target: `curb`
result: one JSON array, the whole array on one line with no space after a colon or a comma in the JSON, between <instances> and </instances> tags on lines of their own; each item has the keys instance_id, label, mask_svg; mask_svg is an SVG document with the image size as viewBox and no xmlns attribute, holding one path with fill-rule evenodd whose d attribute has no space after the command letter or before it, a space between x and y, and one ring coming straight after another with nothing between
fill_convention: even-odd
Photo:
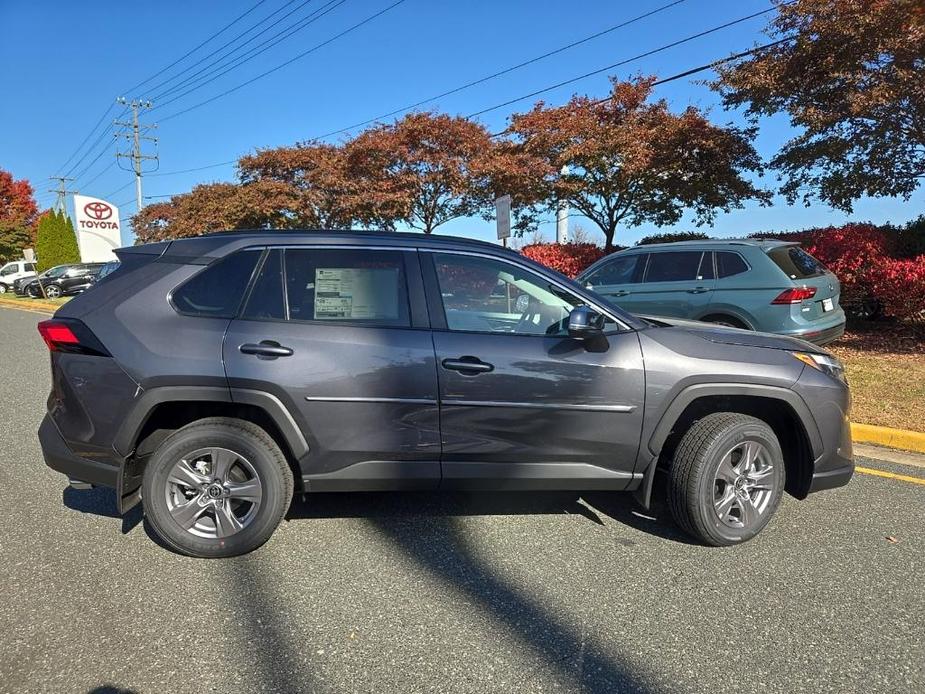
<instances>
[{"instance_id":1,"label":"curb","mask_svg":"<svg viewBox=\"0 0 925 694\"><path fill-rule=\"evenodd\" d=\"M11 300L0 298L0 307L15 309L51 315L58 309L54 307L44 304L21 300Z\"/></svg>"},{"instance_id":2,"label":"curb","mask_svg":"<svg viewBox=\"0 0 925 694\"><path fill-rule=\"evenodd\" d=\"M863 443L870 443L893 448L925 453L925 433L879 426L851 423L852 441Z\"/></svg>"}]
</instances>

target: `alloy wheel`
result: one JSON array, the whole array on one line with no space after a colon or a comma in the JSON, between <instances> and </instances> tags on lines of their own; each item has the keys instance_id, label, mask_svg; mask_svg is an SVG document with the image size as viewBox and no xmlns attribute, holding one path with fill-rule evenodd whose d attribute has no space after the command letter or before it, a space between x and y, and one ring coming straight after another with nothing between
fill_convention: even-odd
<instances>
[{"instance_id":1,"label":"alloy wheel","mask_svg":"<svg viewBox=\"0 0 925 694\"><path fill-rule=\"evenodd\" d=\"M753 527L767 510L773 496L775 479L773 459L769 451L762 443L752 440L747 440L737 444L722 457L715 476L713 486L713 508L720 521L729 528L742 529Z\"/></svg>"},{"instance_id":2,"label":"alloy wheel","mask_svg":"<svg viewBox=\"0 0 925 694\"><path fill-rule=\"evenodd\" d=\"M263 494L262 484L253 465L244 457L227 448L211 447L196 450L178 461L172 468L166 481L165 490L168 510L173 519L182 529L196 536L213 539L225 538L241 531L253 522L261 505Z\"/></svg>"}]
</instances>

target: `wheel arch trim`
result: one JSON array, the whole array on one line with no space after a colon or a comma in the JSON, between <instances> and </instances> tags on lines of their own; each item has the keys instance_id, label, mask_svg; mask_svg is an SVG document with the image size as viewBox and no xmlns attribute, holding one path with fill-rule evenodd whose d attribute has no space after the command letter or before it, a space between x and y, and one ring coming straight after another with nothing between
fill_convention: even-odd
<instances>
[{"instance_id":1,"label":"wheel arch trim","mask_svg":"<svg viewBox=\"0 0 925 694\"><path fill-rule=\"evenodd\" d=\"M113 447L120 456L125 457L129 456L134 448L137 437L157 406L165 403L180 402L205 401L253 405L263 410L273 421L279 429L296 458L300 458L308 452L309 448L304 436L288 409L277 397L267 392L247 389L231 389L219 386L159 386L146 391L137 399L125 419L114 440Z\"/></svg>"},{"instance_id":2,"label":"wheel arch trim","mask_svg":"<svg viewBox=\"0 0 925 694\"><path fill-rule=\"evenodd\" d=\"M822 454L823 448L822 438L817 424L804 400L793 390L777 386L754 384L728 383L691 384L678 393L661 415L657 424L650 437L647 445L650 453L657 458L673 427L690 404L701 398L715 396L733 396L756 397L782 401L791 407L800 421L807 435L815 458Z\"/></svg>"}]
</instances>

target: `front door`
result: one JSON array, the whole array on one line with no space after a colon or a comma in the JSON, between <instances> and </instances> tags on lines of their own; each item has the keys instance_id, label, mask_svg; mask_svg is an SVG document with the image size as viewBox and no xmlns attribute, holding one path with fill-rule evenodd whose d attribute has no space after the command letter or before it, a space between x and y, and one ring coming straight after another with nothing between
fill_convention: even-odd
<instances>
[{"instance_id":1,"label":"front door","mask_svg":"<svg viewBox=\"0 0 925 694\"><path fill-rule=\"evenodd\" d=\"M439 458L440 449L436 373L431 335L427 325L422 290L409 293L409 284L420 286L420 269L414 252L352 248L316 248L309 247L270 250L264 258L240 317L230 323L222 352L233 399L246 403L253 392L267 392L281 401L304 433L309 451L299 460L307 490L437 488L440 479Z\"/></svg>"},{"instance_id":2,"label":"front door","mask_svg":"<svg viewBox=\"0 0 925 694\"><path fill-rule=\"evenodd\" d=\"M636 333L609 322L607 335L589 343L567 337L568 312L582 301L564 287L520 264L484 256L448 252L422 253L437 362L441 415L443 484L448 487L583 489L623 489L632 477L642 424L644 379L641 351Z\"/></svg>"}]
</instances>

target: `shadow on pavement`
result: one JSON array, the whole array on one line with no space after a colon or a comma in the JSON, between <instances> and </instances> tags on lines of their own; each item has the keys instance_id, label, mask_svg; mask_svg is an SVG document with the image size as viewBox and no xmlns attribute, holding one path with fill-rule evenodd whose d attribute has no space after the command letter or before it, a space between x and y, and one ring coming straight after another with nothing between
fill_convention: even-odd
<instances>
[{"instance_id":1,"label":"shadow on pavement","mask_svg":"<svg viewBox=\"0 0 925 694\"><path fill-rule=\"evenodd\" d=\"M561 622L540 599L525 592L497 575L477 557L458 521L448 516L432 518L423 523L409 523L401 519L382 516L370 520L387 540L401 553L414 561L448 588L470 598L476 608L488 614L526 648L539 657L565 681L567 690L593 693L634 692L654 692L646 683L642 674L637 672L617 654L605 652L596 638ZM525 685L531 674L527 674L514 688Z\"/></svg>"},{"instance_id":2,"label":"shadow on pavement","mask_svg":"<svg viewBox=\"0 0 925 694\"><path fill-rule=\"evenodd\" d=\"M143 520L143 513L141 505L136 506L123 516L118 515L116 504L115 493L114 489L96 487L86 490L76 490L69 486L63 490L62 497L63 502L66 507L80 512L111 518L120 518L122 523L121 532L126 535Z\"/></svg>"}]
</instances>

